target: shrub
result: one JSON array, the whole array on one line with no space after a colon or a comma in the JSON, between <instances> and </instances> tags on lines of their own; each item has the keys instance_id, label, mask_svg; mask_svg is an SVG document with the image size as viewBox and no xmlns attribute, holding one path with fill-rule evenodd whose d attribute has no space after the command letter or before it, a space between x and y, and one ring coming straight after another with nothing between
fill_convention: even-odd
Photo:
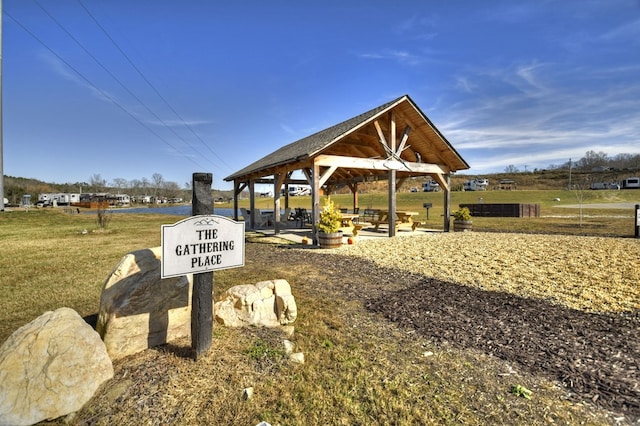
<instances>
[{"instance_id":1,"label":"shrub","mask_svg":"<svg viewBox=\"0 0 640 426\"><path fill-rule=\"evenodd\" d=\"M470 210L466 207L462 208L460 208L452 213L454 217L455 220L466 221L467 221L471 220L471 217Z\"/></svg>"},{"instance_id":2,"label":"shrub","mask_svg":"<svg viewBox=\"0 0 640 426\"><path fill-rule=\"evenodd\" d=\"M317 227L320 232L329 233L336 233L340 228L342 219L342 215L340 213L335 207L333 201L326 201L323 210L320 214L319 221Z\"/></svg>"}]
</instances>

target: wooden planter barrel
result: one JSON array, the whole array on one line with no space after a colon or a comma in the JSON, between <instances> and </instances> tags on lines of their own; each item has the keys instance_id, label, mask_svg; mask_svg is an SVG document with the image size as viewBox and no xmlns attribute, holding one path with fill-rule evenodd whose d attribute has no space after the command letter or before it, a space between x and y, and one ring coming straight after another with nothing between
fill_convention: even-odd
<instances>
[{"instance_id":1,"label":"wooden planter barrel","mask_svg":"<svg viewBox=\"0 0 640 426\"><path fill-rule=\"evenodd\" d=\"M472 229L472 221L468 220L469 221L461 220L454 220L454 232L462 232L471 231Z\"/></svg>"},{"instance_id":2,"label":"wooden planter barrel","mask_svg":"<svg viewBox=\"0 0 640 426\"><path fill-rule=\"evenodd\" d=\"M342 246L342 232L332 233L326 233L318 232L318 241L321 248L337 248Z\"/></svg>"}]
</instances>

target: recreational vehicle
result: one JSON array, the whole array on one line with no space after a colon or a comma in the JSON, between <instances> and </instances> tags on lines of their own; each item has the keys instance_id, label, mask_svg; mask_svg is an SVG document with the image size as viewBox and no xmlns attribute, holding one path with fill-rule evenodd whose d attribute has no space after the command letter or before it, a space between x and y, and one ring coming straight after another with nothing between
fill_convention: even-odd
<instances>
[{"instance_id":1,"label":"recreational vehicle","mask_svg":"<svg viewBox=\"0 0 640 426\"><path fill-rule=\"evenodd\" d=\"M291 196L299 196L310 195L311 193L311 187L308 185L289 185L288 188L288 195Z\"/></svg>"},{"instance_id":2,"label":"recreational vehicle","mask_svg":"<svg viewBox=\"0 0 640 426\"><path fill-rule=\"evenodd\" d=\"M475 178L477 179L471 179L464 182L463 187L464 191L483 191L487 190L489 183L488 179L481 179Z\"/></svg>"},{"instance_id":3,"label":"recreational vehicle","mask_svg":"<svg viewBox=\"0 0 640 426\"><path fill-rule=\"evenodd\" d=\"M594 182L590 184L590 189L594 190L598 190L615 189L615 190L620 189L620 185L616 183L615 183Z\"/></svg>"},{"instance_id":4,"label":"recreational vehicle","mask_svg":"<svg viewBox=\"0 0 640 426\"><path fill-rule=\"evenodd\" d=\"M423 192L436 192L440 190L440 186L437 182L433 181L430 181L423 183Z\"/></svg>"},{"instance_id":5,"label":"recreational vehicle","mask_svg":"<svg viewBox=\"0 0 640 426\"><path fill-rule=\"evenodd\" d=\"M42 193L38 195L38 200L36 204L38 206L46 207L47 206L70 205L71 203L75 203L80 201L80 194L74 193Z\"/></svg>"},{"instance_id":6,"label":"recreational vehicle","mask_svg":"<svg viewBox=\"0 0 640 426\"><path fill-rule=\"evenodd\" d=\"M109 199L111 205L115 200L115 205L118 206L129 206L130 204L130 196L126 194L116 194L116 195Z\"/></svg>"},{"instance_id":7,"label":"recreational vehicle","mask_svg":"<svg viewBox=\"0 0 640 426\"><path fill-rule=\"evenodd\" d=\"M625 189L640 189L640 177L631 177L624 179L622 182L622 188Z\"/></svg>"}]
</instances>

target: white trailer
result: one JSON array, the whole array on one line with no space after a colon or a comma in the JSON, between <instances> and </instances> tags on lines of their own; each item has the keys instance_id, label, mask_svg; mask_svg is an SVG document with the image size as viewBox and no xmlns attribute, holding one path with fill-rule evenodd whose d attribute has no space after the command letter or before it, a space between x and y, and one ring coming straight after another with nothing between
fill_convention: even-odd
<instances>
[{"instance_id":1,"label":"white trailer","mask_svg":"<svg viewBox=\"0 0 640 426\"><path fill-rule=\"evenodd\" d=\"M480 179L476 178L475 179L471 179L464 182L463 187L464 191L483 191L487 190L489 183L488 179L483 179L485 178Z\"/></svg>"},{"instance_id":2,"label":"white trailer","mask_svg":"<svg viewBox=\"0 0 640 426\"><path fill-rule=\"evenodd\" d=\"M622 182L622 188L625 189L640 189L640 177L631 177L624 179Z\"/></svg>"},{"instance_id":3,"label":"white trailer","mask_svg":"<svg viewBox=\"0 0 640 426\"><path fill-rule=\"evenodd\" d=\"M288 188L288 195L291 196L298 196L311 195L311 187L308 185L289 185Z\"/></svg>"},{"instance_id":4,"label":"white trailer","mask_svg":"<svg viewBox=\"0 0 640 426\"><path fill-rule=\"evenodd\" d=\"M437 182L433 181L428 181L424 183L423 184L423 192L436 192L440 190L440 186Z\"/></svg>"}]
</instances>

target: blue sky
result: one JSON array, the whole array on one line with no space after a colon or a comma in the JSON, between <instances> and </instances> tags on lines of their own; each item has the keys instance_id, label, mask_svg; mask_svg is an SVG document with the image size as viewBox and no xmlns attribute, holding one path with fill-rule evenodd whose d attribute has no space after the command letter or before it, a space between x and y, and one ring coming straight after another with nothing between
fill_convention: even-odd
<instances>
[{"instance_id":1,"label":"blue sky","mask_svg":"<svg viewBox=\"0 0 640 426\"><path fill-rule=\"evenodd\" d=\"M591 150L613 156L620 153L640 154L640 0L434 1L247 1L223 2L199 0L3 0L3 38L4 174L59 183L88 181L95 173L107 180L151 178L155 172L183 186L195 172L212 172L215 188L230 189L222 179L281 146L338 123L407 93L471 166L469 174L501 173L509 164L526 171L579 159Z\"/></svg>"}]
</instances>

